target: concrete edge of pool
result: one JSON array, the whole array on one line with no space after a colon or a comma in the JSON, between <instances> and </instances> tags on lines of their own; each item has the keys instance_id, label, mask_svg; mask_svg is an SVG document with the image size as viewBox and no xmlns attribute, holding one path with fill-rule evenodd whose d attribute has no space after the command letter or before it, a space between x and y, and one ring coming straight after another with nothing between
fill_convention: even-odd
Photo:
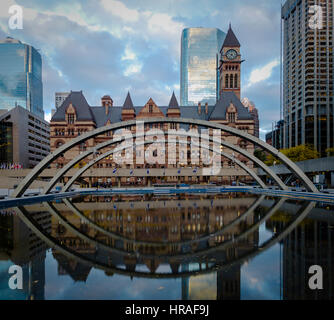
<instances>
[{"instance_id":1,"label":"concrete edge of pool","mask_svg":"<svg viewBox=\"0 0 334 320\"><path fill-rule=\"evenodd\" d=\"M61 192L44 195L31 195L27 194L23 197L19 198L9 198L4 200L0 200L0 208L5 208L30 204L38 202L52 201L58 199L80 196L91 195L127 195L140 195L147 194L162 195L185 194L214 194L234 192L239 192L257 194L262 194L270 196L283 197L300 200L306 200L313 201L334 203L334 193L315 193L303 191L267 189L252 187L238 187L233 186L225 187L199 186L197 187L158 187L136 188L123 188L101 189L97 189L93 188L89 189L82 189L69 192Z\"/></svg>"}]
</instances>

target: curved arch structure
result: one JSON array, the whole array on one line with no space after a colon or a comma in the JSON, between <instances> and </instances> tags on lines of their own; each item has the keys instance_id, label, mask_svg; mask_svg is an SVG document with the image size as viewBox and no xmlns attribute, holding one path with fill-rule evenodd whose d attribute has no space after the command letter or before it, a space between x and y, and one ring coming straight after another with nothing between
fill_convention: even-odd
<instances>
[{"instance_id":1,"label":"curved arch structure","mask_svg":"<svg viewBox=\"0 0 334 320\"><path fill-rule=\"evenodd\" d=\"M90 168L97 163L112 154L116 151L119 151L127 147L122 148L118 148L107 152L90 161L90 162L83 167L78 170L71 178L64 187L62 191L65 192L69 190L69 189L78 178ZM256 180L261 187L265 188L266 186L256 173L239 160L234 158L233 156L224 152L220 151L221 155L233 161L240 167ZM136 146L146 144L153 143L147 141L141 141L136 143ZM212 147L207 147L201 146L208 150L215 152ZM164 143L164 141L157 140L153 142L156 143ZM47 186L47 189L43 192L45 193L50 190L50 186ZM187 141L188 145L191 143ZM197 147L199 145L193 144Z\"/></svg>"},{"instance_id":2,"label":"curved arch structure","mask_svg":"<svg viewBox=\"0 0 334 320\"><path fill-rule=\"evenodd\" d=\"M300 213L297 213L297 217L280 233L274 236L255 249L242 255L231 261L229 261L225 264L214 264L214 266L200 271L199 270L186 272L182 271L175 274L169 273L150 273L141 271L121 269L104 263L99 262L76 252L69 248L64 246L44 230L31 216L24 207L16 207L14 209L23 222L39 237L52 248L63 254L67 257L99 269L110 272L133 277L152 278L175 278L208 273L219 270L224 270L234 265L240 264L250 259L255 257L259 254L268 249L280 241L290 233L304 219L315 206L315 202L310 202L307 206L302 209Z\"/></svg>"},{"instance_id":3,"label":"curved arch structure","mask_svg":"<svg viewBox=\"0 0 334 320\"><path fill-rule=\"evenodd\" d=\"M195 253L191 252L185 252L181 254L174 253L171 255L159 255L159 258L174 258L176 259L191 258L195 257L200 254L205 255L212 253L218 250L223 250L234 244L237 241L243 239L253 232L263 223L280 209L280 208L285 202L288 198L281 198L265 215L264 217L252 225L249 229L245 230L242 234L236 236L231 239L224 242L215 247L207 248L200 250ZM131 253L110 246L87 235L83 233L76 227L69 222L58 211L51 203L46 202L42 204L44 204L48 211L60 221L62 225L66 227L72 233L76 236L89 243L96 247L100 247L108 252L115 252L122 255L131 255ZM226 225L223 229L218 231L216 235L221 235L229 230L236 223L240 222L242 218L241 219L237 219L230 224ZM141 254L142 257L151 259L157 256L153 254ZM251 211L251 208L247 211L245 217L246 217L256 209L253 205ZM128 242L139 243L135 240L132 240L121 237L124 240ZM142 244L151 245L151 243L144 243L142 240ZM257 202L255 205L259 205L261 203ZM182 244L184 243L172 243L175 244Z\"/></svg>"},{"instance_id":4,"label":"curved arch structure","mask_svg":"<svg viewBox=\"0 0 334 320\"><path fill-rule=\"evenodd\" d=\"M67 172L76 164L86 157L88 155L92 154L96 151L108 146L118 143L122 141L120 138L115 140L109 141L102 143L79 155L62 168L58 172L52 179L49 183L44 190L44 194L48 193L61 177ZM243 155L255 163L271 176L281 189L286 190L287 188L284 183L271 169L255 156L247 152L247 151L232 144L210 137L209 140L220 144L226 147ZM194 137L198 137L190 133L184 133L180 132L177 136ZM140 138L146 136L155 136L155 134L146 133L146 135L140 134L141 135L136 135L132 138ZM232 160L236 160L233 156ZM153 143L152 141L148 143ZM125 146L124 149L128 147Z\"/></svg>"},{"instance_id":5,"label":"curved arch structure","mask_svg":"<svg viewBox=\"0 0 334 320\"><path fill-rule=\"evenodd\" d=\"M201 120L181 118L170 118L159 118L141 119L140 123L145 123L149 124L158 123L174 123L195 125L199 127L204 127L214 129L219 129L223 131L246 140L261 147L266 151L270 153L286 165L288 169L300 179L308 190L315 193L320 193L314 185L299 167L288 158L270 145L251 135L242 131L228 126L212 122ZM46 168L56 159L62 154L69 150L80 143L110 131L128 127L135 126L139 121L135 120L130 120L109 125L93 130L75 138L66 144L57 149L42 160L23 180L16 189L12 195L12 197L21 197L31 184L45 168ZM246 152L245 156L250 159L255 157ZM282 189L286 189L286 187L282 181L283 185L279 184ZM243 149L235 147L231 149ZM264 165L262 161L260 161L262 165ZM242 155L245 152L241 152Z\"/></svg>"}]
</instances>

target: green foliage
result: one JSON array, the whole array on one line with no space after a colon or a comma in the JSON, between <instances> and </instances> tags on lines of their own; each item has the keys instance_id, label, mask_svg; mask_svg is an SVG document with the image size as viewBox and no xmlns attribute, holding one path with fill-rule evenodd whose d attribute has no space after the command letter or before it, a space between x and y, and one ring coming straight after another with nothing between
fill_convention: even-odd
<instances>
[{"instance_id":1,"label":"green foliage","mask_svg":"<svg viewBox=\"0 0 334 320\"><path fill-rule=\"evenodd\" d=\"M329 148L324 151L330 156L334 156L334 148Z\"/></svg>"},{"instance_id":2,"label":"green foliage","mask_svg":"<svg viewBox=\"0 0 334 320\"><path fill-rule=\"evenodd\" d=\"M254 152L254 156L258 158L260 160L264 162L265 160L266 162L266 156L265 152L260 149L255 149Z\"/></svg>"},{"instance_id":3,"label":"green foliage","mask_svg":"<svg viewBox=\"0 0 334 320\"><path fill-rule=\"evenodd\" d=\"M315 150L313 146L307 145L300 145L292 148L279 150L282 153L294 162L297 162L311 159L315 159L319 158L319 153ZM267 160L264 162L269 166L273 165L276 160L276 164L280 164L281 162L271 155L268 155Z\"/></svg>"}]
</instances>

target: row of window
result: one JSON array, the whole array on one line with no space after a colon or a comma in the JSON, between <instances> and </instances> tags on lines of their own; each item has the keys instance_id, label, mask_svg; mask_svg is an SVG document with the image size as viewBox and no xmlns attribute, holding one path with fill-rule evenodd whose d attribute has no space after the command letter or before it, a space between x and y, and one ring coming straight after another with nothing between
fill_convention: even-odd
<instances>
[{"instance_id":1,"label":"row of window","mask_svg":"<svg viewBox=\"0 0 334 320\"><path fill-rule=\"evenodd\" d=\"M235 75L231 74L230 75L226 74L225 77L225 88L238 88L238 76L236 73Z\"/></svg>"}]
</instances>

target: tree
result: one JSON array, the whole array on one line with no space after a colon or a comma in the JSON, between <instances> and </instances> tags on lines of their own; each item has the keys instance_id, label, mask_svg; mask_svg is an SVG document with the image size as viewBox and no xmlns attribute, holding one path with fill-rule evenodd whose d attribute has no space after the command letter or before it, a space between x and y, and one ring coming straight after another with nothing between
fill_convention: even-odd
<instances>
[{"instance_id":1,"label":"tree","mask_svg":"<svg viewBox=\"0 0 334 320\"><path fill-rule=\"evenodd\" d=\"M255 149L254 152L254 156L258 158L260 160L264 162L265 160L266 162L266 157L267 159L265 152L260 149Z\"/></svg>"},{"instance_id":2,"label":"tree","mask_svg":"<svg viewBox=\"0 0 334 320\"><path fill-rule=\"evenodd\" d=\"M330 156L334 156L334 148L329 148L324 151Z\"/></svg>"},{"instance_id":3,"label":"tree","mask_svg":"<svg viewBox=\"0 0 334 320\"><path fill-rule=\"evenodd\" d=\"M319 158L319 151L315 150L313 146L309 145L301 145L287 149L283 149L279 151L282 153L294 162L304 161L306 160ZM268 165L273 165L275 161L277 165L282 163L274 157L270 154L267 158L267 159L265 163Z\"/></svg>"}]
</instances>

